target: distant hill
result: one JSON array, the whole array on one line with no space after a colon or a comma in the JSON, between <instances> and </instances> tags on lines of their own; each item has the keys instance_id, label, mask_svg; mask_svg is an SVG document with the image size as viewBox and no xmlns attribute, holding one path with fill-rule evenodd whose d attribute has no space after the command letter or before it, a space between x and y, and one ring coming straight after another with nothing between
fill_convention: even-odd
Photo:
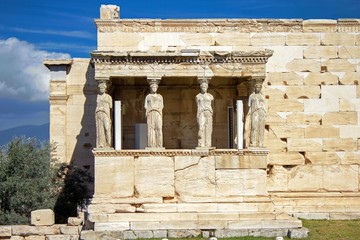
<instances>
[{"instance_id":1,"label":"distant hill","mask_svg":"<svg viewBox=\"0 0 360 240\"><path fill-rule=\"evenodd\" d=\"M22 136L29 137L34 137L38 140L44 141L45 140L49 140L49 123L37 126L31 125L26 125L8 129L0 131L0 146L4 145L11 141L14 137L18 137Z\"/></svg>"}]
</instances>

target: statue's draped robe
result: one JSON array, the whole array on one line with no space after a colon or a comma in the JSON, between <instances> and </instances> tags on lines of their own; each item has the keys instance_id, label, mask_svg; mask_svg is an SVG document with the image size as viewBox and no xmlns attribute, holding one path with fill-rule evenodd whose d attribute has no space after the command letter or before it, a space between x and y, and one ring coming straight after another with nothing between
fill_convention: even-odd
<instances>
[{"instance_id":1,"label":"statue's draped robe","mask_svg":"<svg viewBox=\"0 0 360 240\"><path fill-rule=\"evenodd\" d=\"M214 99L212 95L208 93L200 93L196 96L197 110L197 116L198 130L199 128L198 135L198 147L211 147L211 141L213 124L212 115L213 117L213 112L211 104L213 100Z\"/></svg>"},{"instance_id":2,"label":"statue's draped robe","mask_svg":"<svg viewBox=\"0 0 360 240\"><path fill-rule=\"evenodd\" d=\"M111 125L112 127L111 119L111 115L110 113L113 106L112 105L112 100L111 96L105 93L103 94L99 94L97 97L97 105L95 113L96 117L96 129L97 133L96 144L97 148L104 148L111 147L112 140L111 137Z\"/></svg>"},{"instance_id":3,"label":"statue's draped robe","mask_svg":"<svg viewBox=\"0 0 360 240\"><path fill-rule=\"evenodd\" d=\"M157 148L163 148L162 123L162 122L163 99L161 95L156 93L154 94L148 94L145 99L145 105L147 122L148 134L148 147Z\"/></svg>"}]
</instances>

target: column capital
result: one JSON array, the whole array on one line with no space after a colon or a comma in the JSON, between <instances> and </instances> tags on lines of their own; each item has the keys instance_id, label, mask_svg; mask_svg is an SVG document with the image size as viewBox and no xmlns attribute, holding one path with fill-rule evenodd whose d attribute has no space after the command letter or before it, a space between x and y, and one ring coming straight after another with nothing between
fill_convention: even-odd
<instances>
[{"instance_id":1,"label":"column capital","mask_svg":"<svg viewBox=\"0 0 360 240\"><path fill-rule=\"evenodd\" d=\"M202 85L200 84L205 83L209 84L210 81L212 77L210 76L203 76L199 77L198 75L197 79L199 84Z\"/></svg>"},{"instance_id":2,"label":"column capital","mask_svg":"<svg viewBox=\"0 0 360 240\"><path fill-rule=\"evenodd\" d=\"M161 76L147 76L147 80L150 86L152 84L157 84L157 85L159 84L161 80Z\"/></svg>"},{"instance_id":3,"label":"column capital","mask_svg":"<svg viewBox=\"0 0 360 240\"><path fill-rule=\"evenodd\" d=\"M264 76L254 76L250 79L252 80L254 84L262 84L264 81L266 77Z\"/></svg>"}]
</instances>

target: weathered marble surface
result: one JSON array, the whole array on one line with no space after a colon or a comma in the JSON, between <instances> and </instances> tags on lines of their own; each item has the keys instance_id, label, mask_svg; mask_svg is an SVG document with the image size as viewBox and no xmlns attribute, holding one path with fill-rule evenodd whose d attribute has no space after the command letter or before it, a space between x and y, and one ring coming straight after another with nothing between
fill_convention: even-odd
<instances>
[{"instance_id":1,"label":"weathered marble surface","mask_svg":"<svg viewBox=\"0 0 360 240\"><path fill-rule=\"evenodd\" d=\"M196 95L197 111L198 135L198 147L211 147L211 143L213 126L213 115L212 102L214 101L214 97L209 93L207 92L208 86L208 79L200 79L200 85L201 93Z\"/></svg>"}]
</instances>

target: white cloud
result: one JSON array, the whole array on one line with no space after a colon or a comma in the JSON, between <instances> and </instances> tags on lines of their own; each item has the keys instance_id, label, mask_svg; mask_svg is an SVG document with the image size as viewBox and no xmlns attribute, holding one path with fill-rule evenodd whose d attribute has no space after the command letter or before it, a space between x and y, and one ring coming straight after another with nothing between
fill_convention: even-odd
<instances>
[{"instance_id":1,"label":"white cloud","mask_svg":"<svg viewBox=\"0 0 360 240\"><path fill-rule=\"evenodd\" d=\"M43 60L46 58L55 59L62 58L60 59L70 58L70 54L49 52L36 49L35 46L25 41L21 41L16 38L9 38L5 40L0 40L0 96L3 97L34 101L43 100L48 100L50 74L49 70L43 65Z\"/></svg>"},{"instance_id":2,"label":"white cloud","mask_svg":"<svg viewBox=\"0 0 360 240\"><path fill-rule=\"evenodd\" d=\"M20 28L13 28L14 31L28 33L45 34L50 35L54 35L72 37L89 39L94 39L94 35L90 33L83 31L63 31L45 30L36 30Z\"/></svg>"}]
</instances>

